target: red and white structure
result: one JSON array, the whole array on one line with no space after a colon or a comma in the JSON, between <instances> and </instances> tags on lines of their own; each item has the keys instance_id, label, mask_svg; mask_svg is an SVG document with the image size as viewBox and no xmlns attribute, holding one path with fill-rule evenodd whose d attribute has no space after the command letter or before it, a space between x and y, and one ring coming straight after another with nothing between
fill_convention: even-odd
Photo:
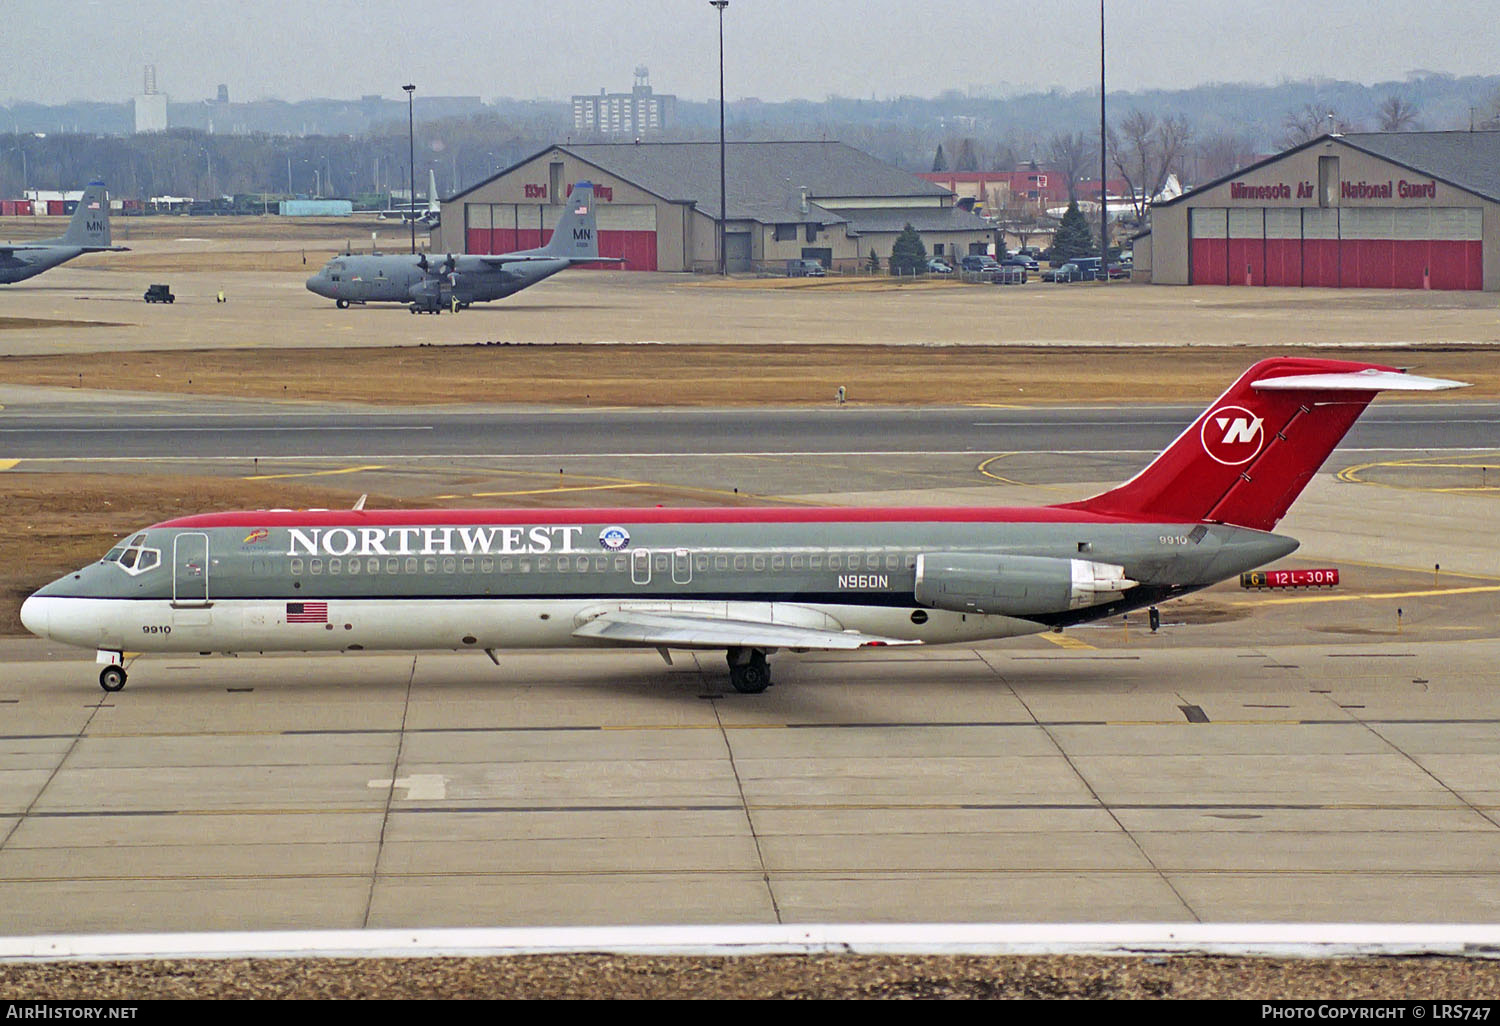
<instances>
[{"instance_id":1,"label":"red and white structure","mask_svg":"<svg viewBox=\"0 0 1500 1026\"><path fill-rule=\"evenodd\" d=\"M1158 284L1500 291L1500 132L1425 132L1325 135L1190 191L1179 198L1153 205L1149 245L1135 245L1136 267Z\"/></svg>"}]
</instances>

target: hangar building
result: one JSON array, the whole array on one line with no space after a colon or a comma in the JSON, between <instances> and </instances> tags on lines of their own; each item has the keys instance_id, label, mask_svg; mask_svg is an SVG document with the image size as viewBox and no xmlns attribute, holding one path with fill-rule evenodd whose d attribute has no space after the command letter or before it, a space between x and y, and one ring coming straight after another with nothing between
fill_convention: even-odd
<instances>
[{"instance_id":1,"label":"hangar building","mask_svg":"<svg viewBox=\"0 0 1500 1026\"><path fill-rule=\"evenodd\" d=\"M555 145L442 202L441 226L433 232L433 250L479 254L508 252L543 245L562 212L561 202L574 182L594 182L601 255L623 258L629 270L708 271L717 269L717 219L719 212L719 143L668 143L600 143ZM872 249L886 266L896 236L908 222L921 233L929 254L951 256L988 252L994 231L983 218L956 207L953 193L839 142L748 142L727 144L725 246L730 270L779 269L793 258L817 258L830 268L850 269L867 261Z\"/></svg>"},{"instance_id":2,"label":"hangar building","mask_svg":"<svg viewBox=\"0 0 1500 1026\"><path fill-rule=\"evenodd\" d=\"M1149 258L1152 283L1476 290L1500 291L1500 132L1412 132L1324 135L1152 207ZM1138 242L1135 255L1139 267L1142 247Z\"/></svg>"}]
</instances>

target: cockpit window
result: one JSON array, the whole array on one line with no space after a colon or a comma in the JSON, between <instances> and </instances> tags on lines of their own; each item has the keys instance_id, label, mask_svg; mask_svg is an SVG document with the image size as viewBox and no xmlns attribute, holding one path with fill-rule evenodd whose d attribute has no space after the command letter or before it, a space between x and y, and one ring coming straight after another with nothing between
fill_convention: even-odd
<instances>
[{"instance_id":1,"label":"cockpit window","mask_svg":"<svg viewBox=\"0 0 1500 1026\"><path fill-rule=\"evenodd\" d=\"M134 575L146 572L161 564L160 550L145 547L146 534L136 535L128 544L118 545L107 552L101 562L113 563L129 574Z\"/></svg>"}]
</instances>

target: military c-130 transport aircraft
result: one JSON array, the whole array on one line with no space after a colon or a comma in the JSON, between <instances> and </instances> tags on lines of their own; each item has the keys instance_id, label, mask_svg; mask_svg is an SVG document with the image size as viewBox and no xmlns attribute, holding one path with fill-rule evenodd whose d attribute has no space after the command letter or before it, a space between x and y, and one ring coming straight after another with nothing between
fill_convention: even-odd
<instances>
[{"instance_id":1,"label":"military c-130 transport aircraft","mask_svg":"<svg viewBox=\"0 0 1500 1026\"><path fill-rule=\"evenodd\" d=\"M1255 364L1145 469L1122 485L1086 500L1035 508L850 508L260 511L187 516L135 532L94 563L41 588L23 603L22 620L37 635L98 651L101 686L113 692L126 684L125 653L401 650L497 650L514 647L635 646L674 649L725 650L734 688L752 694L770 685L769 654L777 650L846 650L877 646L966 642L1023 635L1109 617L1195 591L1292 553L1296 540L1270 532L1378 390L1441 390L1462 385L1377 365L1303 358L1272 358Z\"/></svg>"},{"instance_id":2,"label":"military c-130 transport aircraft","mask_svg":"<svg viewBox=\"0 0 1500 1026\"><path fill-rule=\"evenodd\" d=\"M440 313L445 307L464 308L473 303L502 299L579 263L620 263L619 258L602 258L599 254L592 183L580 182L570 190L563 213L547 245L535 249L492 255L370 254L344 254L333 258L305 283L309 291L334 300L341 310L354 303L389 302L408 304L411 313Z\"/></svg>"},{"instance_id":3,"label":"military c-130 transport aircraft","mask_svg":"<svg viewBox=\"0 0 1500 1026\"><path fill-rule=\"evenodd\" d=\"M9 284L28 279L85 253L111 251L127 251L128 247L112 245L107 192L104 183L95 181L87 186L64 234L58 237L12 243L0 243L0 284Z\"/></svg>"}]
</instances>

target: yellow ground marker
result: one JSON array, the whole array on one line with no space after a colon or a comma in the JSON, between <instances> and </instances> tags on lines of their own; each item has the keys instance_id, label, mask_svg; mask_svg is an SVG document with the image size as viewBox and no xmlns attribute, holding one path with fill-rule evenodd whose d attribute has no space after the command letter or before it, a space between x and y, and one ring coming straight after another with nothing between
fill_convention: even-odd
<instances>
[{"instance_id":1,"label":"yellow ground marker","mask_svg":"<svg viewBox=\"0 0 1500 1026\"><path fill-rule=\"evenodd\" d=\"M532 495L607 490L616 490L649 487L648 483L643 482L582 486L561 486L538 489L471 493L470 497L481 498Z\"/></svg>"},{"instance_id":2,"label":"yellow ground marker","mask_svg":"<svg viewBox=\"0 0 1500 1026\"><path fill-rule=\"evenodd\" d=\"M1068 650L1096 650L1096 647L1071 636L1048 632L1040 635L1041 638L1061 648Z\"/></svg>"},{"instance_id":3,"label":"yellow ground marker","mask_svg":"<svg viewBox=\"0 0 1500 1026\"><path fill-rule=\"evenodd\" d=\"M0 459L0 471L3 471L11 469L21 462L19 459Z\"/></svg>"},{"instance_id":4,"label":"yellow ground marker","mask_svg":"<svg viewBox=\"0 0 1500 1026\"><path fill-rule=\"evenodd\" d=\"M1500 585L1491 585L1460 588L1438 589L1346 595L1310 595L1271 599L1260 599L1232 600L1227 604L1239 606L1256 605L1318 603L1398 599L1468 594L1500 592Z\"/></svg>"},{"instance_id":5,"label":"yellow ground marker","mask_svg":"<svg viewBox=\"0 0 1500 1026\"><path fill-rule=\"evenodd\" d=\"M1500 491L1500 486L1470 486L1439 488L1416 485L1403 485L1367 480L1360 477L1361 472L1374 468L1447 469L1480 469L1484 471L1494 470L1500 475L1500 463L1496 462L1496 454L1474 454L1465 461L1451 462L1452 457L1430 457L1388 461L1379 461L1354 465L1339 471L1335 479L1345 483L1365 484L1396 490L1441 493L1476 493Z\"/></svg>"},{"instance_id":6,"label":"yellow ground marker","mask_svg":"<svg viewBox=\"0 0 1500 1026\"><path fill-rule=\"evenodd\" d=\"M340 475L385 469L383 466L361 466L330 470L309 472L246 476L243 480L256 481Z\"/></svg>"}]
</instances>

